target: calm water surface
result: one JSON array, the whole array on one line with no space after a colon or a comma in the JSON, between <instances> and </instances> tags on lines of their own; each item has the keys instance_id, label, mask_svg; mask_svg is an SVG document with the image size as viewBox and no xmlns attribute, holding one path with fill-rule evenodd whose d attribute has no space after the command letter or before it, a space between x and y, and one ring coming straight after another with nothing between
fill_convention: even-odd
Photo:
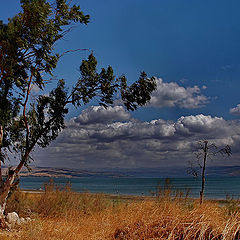
<instances>
[{"instance_id":1,"label":"calm water surface","mask_svg":"<svg viewBox=\"0 0 240 240\"><path fill-rule=\"evenodd\" d=\"M117 178L103 177L99 178L93 177L84 177L82 178L73 178L69 179L65 178L54 178L54 182L57 184L63 185L70 182L74 191L82 192L87 191L94 193L124 194L131 195L141 195L148 196L152 195L152 192L156 192L158 186L163 189L164 185L165 179L161 178ZM226 196L234 197L236 199L240 197L240 177L210 177L206 179L205 197L211 199L226 199ZM173 191L180 191L186 194L186 189L190 189L190 197L198 197L201 185L201 178L189 178L169 178L171 184L170 185ZM48 177L21 177L20 183L20 187L24 189L38 189L43 188L44 182L50 181Z\"/></svg>"}]
</instances>

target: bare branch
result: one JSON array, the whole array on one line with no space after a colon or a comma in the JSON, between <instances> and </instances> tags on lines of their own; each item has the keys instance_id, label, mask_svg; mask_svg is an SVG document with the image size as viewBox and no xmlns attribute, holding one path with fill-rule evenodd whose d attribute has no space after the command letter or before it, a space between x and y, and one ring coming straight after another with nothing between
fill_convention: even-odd
<instances>
[{"instance_id":1,"label":"bare branch","mask_svg":"<svg viewBox=\"0 0 240 240\"><path fill-rule=\"evenodd\" d=\"M202 140L198 141L198 147L194 153L195 156L198 162L197 163L199 166L201 170L201 179L202 181L200 195L200 204L202 204L203 200L205 185L205 176L206 166L208 159L213 160L216 155L220 153L220 154L229 156L233 153L231 153L231 149L229 145L225 146L224 148L220 149L218 147L215 143L209 143L209 141L207 140ZM197 176L196 171L193 166L192 162L190 162L191 164L187 172L192 175ZM200 162L201 160L202 164Z\"/></svg>"},{"instance_id":2,"label":"bare branch","mask_svg":"<svg viewBox=\"0 0 240 240\"><path fill-rule=\"evenodd\" d=\"M81 49L69 50L64 52L59 56L61 57L68 53L80 51L87 51L91 53L92 53L92 51L88 49L85 48Z\"/></svg>"}]
</instances>

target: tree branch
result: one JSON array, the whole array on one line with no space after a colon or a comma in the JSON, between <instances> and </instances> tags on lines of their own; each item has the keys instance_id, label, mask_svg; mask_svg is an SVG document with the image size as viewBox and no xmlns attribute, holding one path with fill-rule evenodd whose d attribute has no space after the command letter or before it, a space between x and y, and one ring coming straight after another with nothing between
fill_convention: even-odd
<instances>
[{"instance_id":1,"label":"tree branch","mask_svg":"<svg viewBox=\"0 0 240 240\"><path fill-rule=\"evenodd\" d=\"M3 127L1 124L0 129L0 155L2 159L2 149L3 134ZM2 160L1 158L0 161L0 188L2 188L3 179L2 178Z\"/></svg>"},{"instance_id":2,"label":"tree branch","mask_svg":"<svg viewBox=\"0 0 240 240\"><path fill-rule=\"evenodd\" d=\"M87 51L91 53L93 52L89 50L90 49L84 48L82 49L69 50L64 52L59 56L61 57L68 53L72 52L83 51Z\"/></svg>"},{"instance_id":3,"label":"tree branch","mask_svg":"<svg viewBox=\"0 0 240 240\"><path fill-rule=\"evenodd\" d=\"M23 105L23 111L24 123L27 131L26 136L26 149L28 149L29 145L29 128L27 119L26 114L26 108L30 93L31 89L32 88L30 88L33 76L33 72L31 72L31 75L29 81L27 90L26 97L25 101Z\"/></svg>"}]
</instances>

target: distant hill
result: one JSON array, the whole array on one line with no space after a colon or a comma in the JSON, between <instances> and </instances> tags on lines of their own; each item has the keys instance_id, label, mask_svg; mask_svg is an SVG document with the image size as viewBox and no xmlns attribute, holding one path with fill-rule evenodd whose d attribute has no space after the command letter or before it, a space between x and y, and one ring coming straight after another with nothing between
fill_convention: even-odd
<instances>
[{"instance_id":1,"label":"distant hill","mask_svg":"<svg viewBox=\"0 0 240 240\"><path fill-rule=\"evenodd\" d=\"M188 168L180 167L177 167L173 168L149 168L127 169L118 169L119 172L123 172L128 175L135 177L161 177L163 178L168 177L193 177L191 176L193 175L189 174L189 170ZM206 172L206 176L211 177L221 177L240 176L240 166L217 166L213 167L207 167Z\"/></svg>"},{"instance_id":2,"label":"distant hill","mask_svg":"<svg viewBox=\"0 0 240 240\"><path fill-rule=\"evenodd\" d=\"M66 178L95 177L152 177L156 178L177 177L192 177L187 173L187 169L179 167L177 168L137 168L133 169L121 168L110 168L102 170L88 170L70 169L64 168L42 167L33 167L30 173L27 169L23 169L19 176L38 177L62 177ZM210 177L215 177L240 176L240 166L220 166L216 167L208 167L206 171L206 175ZM3 166L3 172L6 172L8 168Z\"/></svg>"},{"instance_id":3,"label":"distant hill","mask_svg":"<svg viewBox=\"0 0 240 240\"><path fill-rule=\"evenodd\" d=\"M21 176L34 177L53 177L51 178L60 177L68 178L79 177L126 177L126 175L119 172L106 172L82 170L62 168L42 167L33 167L30 172L26 169L22 170L19 175ZM3 169L3 174L7 174L6 173L8 169L9 168L5 167Z\"/></svg>"}]
</instances>

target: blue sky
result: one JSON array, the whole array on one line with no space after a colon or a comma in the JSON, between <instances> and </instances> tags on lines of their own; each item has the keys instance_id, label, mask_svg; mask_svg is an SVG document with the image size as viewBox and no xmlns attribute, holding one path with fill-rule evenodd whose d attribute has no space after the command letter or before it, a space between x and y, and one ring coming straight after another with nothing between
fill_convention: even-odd
<instances>
[{"instance_id":1,"label":"blue sky","mask_svg":"<svg viewBox=\"0 0 240 240\"><path fill-rule=\"evenodd\" d=\"M150 1L82 1L82 7L92 15L92 21L86 29L80 38L80 43L86 47L90 46L95 51L100 63L104 65L111 64L117 72L126 74L130 80L135 80L142 70L146 71L149 75L163 78L167 82L176 82L185 81L182 85L187 86L200 85L207 85L205 95L211 98L210 102L206 107L194 112L202 112L206 114L212 114L228 118L233 118L229 113L229 108L234 106L239 99L237 86L240 70L239 56L240 52L239 44L240 40L239 9L240 5L239 1L160 1L152 0ZM176 118L183 114L193 113L187 110L181 111L175 109L160 109L152 117ZM141 110L137 117L145 114Z\"/></svg>"},{"instance_id":2,"label":"blue sky","mask_svg":"<svg viewBox=\"0 0 240 240\"><path fill-rule=\"evenodd\" d=\"M185 164L178 161L170 142L176 142L179 155L191 159L190 149L178 147L191 136L191 141L196 141L203 138L219 142L219 144L232 144L234 153L228 165L237 165L240 159L237 148L239 141L238 129L240 112L239 86L240 68L240 23L239 16L240 2L236 0L227 1L223 0L202 1L174 0L84 0L76 1L81 7L84 12L90 14L91 18L89 26L81 26L73 30L62 42L57 45L57 49L61 51L80 48L87 48L94 51L99 63L99 67L112 66L117 75L125 74L130 83L136 80L143 69L150 76L157 77L159 90L154 94L155 102L128 115L123 109L118 108L110 110L111 122L108 118L105 123L112 124L112 131L117 131L115 124L120 122L129 123L121 134L107 140L100 134L107 129L102 121L93 123L97 115L104 120L106 115L98 109L88 106L83 115L79 109L71 109L68 119L69 132L64 132L60 137L47 151L53 156L49 162L44 162L45 154L41 151L37 154L38 162L43 165L57 165L57 159L62 147L71 146L68 152L74 152L75 156L69 157L74 160L70 165L74 166L85 167L97 166L96 160L103 166L159 166L163 163L170 166ZM88 53L84 51L67 55L62 59L56 72L57 76L65 78L71 85L78 77L78 68L82 59L87 57ZM143 143L147 133L125 133L137 127L132 123L140 120L141 124L145 122L157 129L155 121L160 119L165 122L158 122L157 126L165 130L159 135L154 134L148 137L149 143ZM11 5L6 1L1 2L0 15L4 21L18 12L20 8L19 0L11 0ZM94 131L98 131L98 139L94 134L88 144L86 139L81 141L74 147L66 140L76 132ZM99 160L91 151L81 152L73 150L82 147L88 149L103 149L98 154ZM186 136L178 129L182 123L191 134ZM218 137L216 133L225 129L223 135ZM143 146L144 154L135 149ZM122 148L124 144L128 145L131 150ZM110 162L106 162L104 156L108 156ZM109 141L113 141L111 147L107 145ZM67 165L62 158L62 166ZM141 125L142 130L146 127Z\"/></svg>"}]
</instances>

